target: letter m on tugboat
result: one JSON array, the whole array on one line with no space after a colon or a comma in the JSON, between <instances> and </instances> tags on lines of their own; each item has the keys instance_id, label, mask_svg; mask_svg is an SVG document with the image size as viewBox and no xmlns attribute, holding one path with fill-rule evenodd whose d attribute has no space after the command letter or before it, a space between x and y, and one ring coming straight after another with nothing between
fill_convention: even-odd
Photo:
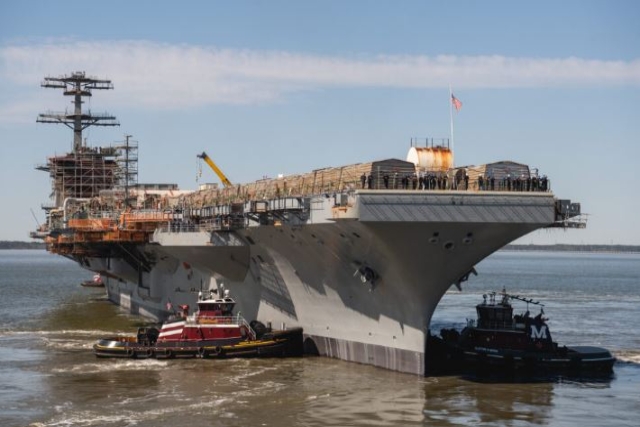
<instances>
[{"instance_id":1,"label":"letter m on tugboat","mask_svg":"<svg viewBox=\"0 0 640 427\"><path fill-rule=\"evenodd\" d=\"M531 324L531 339L547 339L547 326L545 325L539 325Z\"/></svg>"}]
</instances>

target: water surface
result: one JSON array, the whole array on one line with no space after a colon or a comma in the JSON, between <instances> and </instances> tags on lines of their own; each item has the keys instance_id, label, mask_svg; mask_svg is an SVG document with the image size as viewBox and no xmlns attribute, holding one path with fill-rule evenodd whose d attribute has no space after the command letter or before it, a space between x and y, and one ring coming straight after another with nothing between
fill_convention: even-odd
<instances>
[{"instance_id":1,"label":"water surface","mask_svg":"<svg viewBox=\"0 0 640 427\"><path fill-rule=\"evenodd\" d=\"M466 283L463 292L450 291L443 299L433 319L432 328L463 326L466 318L475 317L474 307L487 291L502 289L544 302L553 338L563 344L588 344L609 347L618 358L613 376L602 378L475 378L450 376L424 378L322 357L280 360L143 360L95 359L90 348L100 336L133 331L146 320L124 314L106 300L101 290L83 288L78 285L92 275L68 260L39 251L4 251L0 251L0 426L367 426L455 425L518 426L544 425L563 426L637 425L640 414L640 334L636 323L640 312L640 255L498 252L477 266L479 274Z\"/></svg>"}]
</instances>

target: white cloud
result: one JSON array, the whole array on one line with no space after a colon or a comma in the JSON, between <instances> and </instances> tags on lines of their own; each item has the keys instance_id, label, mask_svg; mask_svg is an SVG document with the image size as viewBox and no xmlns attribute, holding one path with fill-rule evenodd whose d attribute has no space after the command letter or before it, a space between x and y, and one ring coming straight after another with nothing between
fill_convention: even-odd
<instances>
[{"instance_id":1,"label":"white cloud","mask_svg":"<svg viewBox=\"0 0 640 427\"><path fill-rule=\"evenodd\" d=\"M4 95L0 106L0 121L12 121L20 111L31 110L28 91L39 91L37 84L45 76L84 70L90 75L111 79L119 90L116 103L141 108L171 109L214 104L247 104L273 102L294 91L333 87L443 88L452 82L459 88L537 87L640 85L640 61L613 61L591 60L572 57L555 59L494 56L395 56L337 57L275 51L238 50L182 44L166 44L143 41L103 41L89 42L56 40L49 42L0 46L0 90L22 101L13 102Z\"/></svg>"}]
</instances>

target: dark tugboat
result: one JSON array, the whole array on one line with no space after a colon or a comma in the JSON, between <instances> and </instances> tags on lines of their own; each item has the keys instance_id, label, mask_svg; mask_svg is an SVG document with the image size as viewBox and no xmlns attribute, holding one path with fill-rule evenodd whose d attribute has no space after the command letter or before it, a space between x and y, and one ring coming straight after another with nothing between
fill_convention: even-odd
<instances>
[{"instance_id":1,"label":"dark tugboat","mask_svg":"<svg viewBox=\"0 0 640 427\"><path fill-rule=\"evenodd\" d=\"M439 337L430 335L429 340L429 361L434 367L434 371L459 371L471 368L487 368L494 367L503 369L539 370L555 372L611 372L615 359L609 351L603 348L588 346L560 346L552 340L541 303L530 299L508 294L503 290L497 302L495 292L490 294L487 302L487 295L483 296L484 301L476 306L477 321L468 320L465 328L460 332L454 329L442 329ZM527 302L527 312L513 315L512 299ZM540 306L540 313L534 317L530 316L528 309L529 304Z\"/></svg>"},{"instance_id":2,"label":"dark tugboat","mask_svg":"<svg viewBox=\"0 0 640 427\"><path fill-rule=\"evenodd\" d=\"M239 314L232 314L236 303L222 287L218 296L218 290L211 290L208 296L199 295L197 311L190 315L188 305L180 306L181 312L178 318L165 322L159 330L155 328L139 328L136 336L113 337L101 339L93 346L96 357L145 358L156 358L160 359L181 358L278 357L303 356L303 342L302 327L283 330L274 330L257 321L249 323Z\"/></svg>"}]
</instances>

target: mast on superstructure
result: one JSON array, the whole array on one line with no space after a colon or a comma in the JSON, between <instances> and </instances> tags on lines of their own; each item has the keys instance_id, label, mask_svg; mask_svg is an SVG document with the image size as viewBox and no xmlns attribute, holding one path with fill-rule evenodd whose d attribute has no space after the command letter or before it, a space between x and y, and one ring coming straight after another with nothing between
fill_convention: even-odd
<instances>
[{"instance_id":1,"label":"mast on superstructure","mask_svg":"<svg viewBox=\"0 0 640 427\"><path fill-rule=\"evenodd\" d=\"M113 85L110 80L87 77L84 72L75 72L70 75L66 75L58 77L45 77L40 86L47 88L55 88L64 89L64 96L73 96L74 113L70 114L66 112L62 113L56 113L52 112L40 114L37 120L40 123L63 123L74 131L73 153L79 153L82 148L82 131L90 126L120 126L115 117L105 113L93 114L89 111L83 113L82 108L83 103L82 98L92 96L91 90L104 90L113 89Z\"/></svg>"},{"instance_id":2,"label":"mast on superstructure","mask_svg":"<svg viewBox=\"0 0 640 427\"><path fill-rule=\"evenodd\" d=\"M122 177L118 162L120 151L113 146L91 147L83 140L82 131L90 126L120 126L114 116L105 113L95 114L82 110L83 98L92 96L92 89L103 90L114 89L110 80L87 77L84 72L77 71L60 77L45 77L40 86L46 88L54 88L63 89L64 96L73 96L74 113L62 112L51 112L40 114L36 121L40 123L62 123L74 131L73 150L63 155L49 157L46 165L37 165L36 169L48 172L51 176L53 205L45 209L61 208L66 200L86 200L99 196L101 191L112 189L118 185Z\"/></svg>"}]
</instances>

